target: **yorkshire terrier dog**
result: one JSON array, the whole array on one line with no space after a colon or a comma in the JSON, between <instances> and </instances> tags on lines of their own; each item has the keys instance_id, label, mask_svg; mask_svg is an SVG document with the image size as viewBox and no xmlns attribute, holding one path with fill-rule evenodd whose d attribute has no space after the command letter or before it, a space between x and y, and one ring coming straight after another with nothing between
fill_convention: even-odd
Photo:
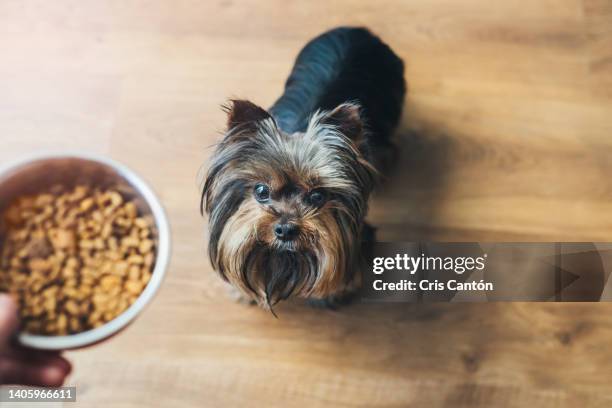
<instances>
[{"instance_id":1,"label":"yorkshire terrier dog","mask_svg":"<svg viewBox=\"0 0 612 408\"><path fill-rule=\"evenodd\" d=\"M373 240L373 231L364 222L369 196L378 179L378 167L384 164L393 148L390 137L400 118L406 88L403 62L384 42L364 28L341 27L322 34L308 43L299 54L282 95L268 111L246 100L232 100L225 109L228 115L226 134L214 153L203 187L201 207L208 215L210 236L208 249L212 265L226 281L238 289L243 296L268 309L281 300L294 296L320 301L330 306L360 286L360 267L363 263L362 240Z\"/></svg>"}]
</instances>

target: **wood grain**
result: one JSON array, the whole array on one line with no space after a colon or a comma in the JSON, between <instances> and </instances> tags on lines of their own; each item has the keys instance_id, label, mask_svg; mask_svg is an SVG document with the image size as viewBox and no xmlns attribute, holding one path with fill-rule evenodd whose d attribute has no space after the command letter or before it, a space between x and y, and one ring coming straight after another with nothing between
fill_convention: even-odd
<instances>
[{"instance_id":1,"label":"wood grain","mask_svg":"<svg viewBox=\"0 0 612 408\"><path fill-rule=\"evenodd\" d=\"M174 246L170 272L160 295L139 320L123 334L94 348L68 353L76 367L69 383L78 385L78 406L108 407L338 406L567 407L582 406L605 407L612 405L611 367L612 307L607 304L526 304L354 305L336 312L313 310L296 303L279 307L279 320L265 312L233 303L212 271L205 256L204 223L198 213L199 170L206 162L225 120L218 106L230 97L247 97L267 107L279 95L296 53L314 35L340 24L366 25L382 36L405 60L410 90L398 139L401 161L373 201L370 218L382 240L509 241L587 240L609 241L612 229L612 3L608 0L559 0L496 2L477 0L287 2L283 1L138 1L1 1L0 6L0 162L36 151L69 149L97 152L121 160L142 174L160 195L171 217Z\"/></svg>"}]
</instances>

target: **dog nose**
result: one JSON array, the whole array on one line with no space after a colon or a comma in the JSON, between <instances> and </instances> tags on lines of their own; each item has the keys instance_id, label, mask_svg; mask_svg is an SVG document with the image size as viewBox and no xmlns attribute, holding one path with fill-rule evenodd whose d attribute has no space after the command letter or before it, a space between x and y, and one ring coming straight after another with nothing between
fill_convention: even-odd
<instances>
[{"instance_id":1,"label":"dog nose","mask_svg":"<svg viewBox=\"0 0 612 408\"><path fill-rule=\"evenodd\" d=\"M274 232L276 237L281 240L285 241L292 240L297 237L300 228L296 225L291 223L279 223L274 226Z\"/></svg>"}]
</instances>

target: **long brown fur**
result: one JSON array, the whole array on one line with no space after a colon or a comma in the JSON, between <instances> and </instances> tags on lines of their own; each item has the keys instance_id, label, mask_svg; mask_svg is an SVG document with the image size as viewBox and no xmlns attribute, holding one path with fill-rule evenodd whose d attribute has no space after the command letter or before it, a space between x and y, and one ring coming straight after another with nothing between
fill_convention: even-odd
<instances>
[{"instance_id":1,"label":"long brown fur","mask_svg":"<svg viewBox=\"0 0 612 408\"><path fill-rule=\"evenodd\" d=\"M319 299L342 296L359 285L362 238L373 239L372 229L364 223L369 197L377 177L373 164L387 165L393 149L391 134L399 122L406 90L403 61L378 37L363 27L339 27L314 38L299 53L281 96L268 111L246 100L233 100L225 108L228 115L226 134L213 155L203 188L201 208L208 216L210 236L208 250L212 265L219 274L247 297L267 308L291 296Z\"/></svg>"},{"instance_id":2,"label":"long brown fur","mask_svg":"<svg viewBox=\"0 0 612 408\"><path fill-rule=\"evenodd\" d=\"M347 103L330 112L318 112L312 118L306 131L287 134L277 127L274 120L262 109L249 102L234 100L228 108L228 132L214 154L203 192L203 206L209 217L210 232L209 253L213 265L223 278L262 305L269 306L290 296L322 298L341 294L354 285L354 278L360 261L359 252L363 219L366 213L368 197L374 185L376 171L360 151L363 130L358 105ZM287 243L274 237L273 228L281 219L296 225L300 229L297 238ZM265 184L270 190L270 203L259 203L252 193L257 184ZM326 200L321 207L308 205L307 195L314 190L325 193Z\"/></svg>"}]
</instances>

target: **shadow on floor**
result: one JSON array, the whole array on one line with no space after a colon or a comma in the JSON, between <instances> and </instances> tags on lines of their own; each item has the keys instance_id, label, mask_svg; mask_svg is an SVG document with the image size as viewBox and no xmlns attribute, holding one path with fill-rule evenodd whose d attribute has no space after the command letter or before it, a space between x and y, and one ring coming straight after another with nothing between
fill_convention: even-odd
<instances>
[{"instance_id":1,"label":"shadow on floor","mask_svg":"<svg viewBox=\"0 0 612 408\"><path fill-rule=\"evenodd\" d=\"M440 208L444 202L452 169L451 162L453 152L457 150L456 142L447 129L419 120L412 113L403 121L411 126L404 125L396 132L395 143L397 150L392 162L384 170L385 175L381 185L374 193L370 212L369 222L378 229L377 237L378 241L426 241L433 237L433 231L436 227Z\"/></svg>"}]
</instances>

